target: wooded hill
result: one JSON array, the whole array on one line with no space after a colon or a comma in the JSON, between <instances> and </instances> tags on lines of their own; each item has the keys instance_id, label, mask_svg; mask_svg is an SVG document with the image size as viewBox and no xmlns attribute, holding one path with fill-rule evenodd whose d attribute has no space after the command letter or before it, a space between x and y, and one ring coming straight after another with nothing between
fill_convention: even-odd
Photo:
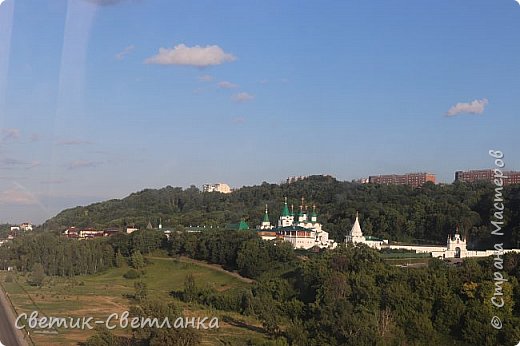
<instances>
[{"instance_id":1,"label":"wooded hill","mask_svg":"<svg viewBox=\"0 0 520 346\"><path fill-rule=\"evenodd\" d=\"M453 233L458 225L461 232L469 236L470 246L487 247L493 243L490 235L493 210L494 186L488 183L459 183L444 185L425 184L421 189L402 186L363 184L338 181L332 177L312 176L306 179L289 184L270 184L265 182L258 186L244 187L229 194L203 193L195 186L185 189L170 186L160 189L146 189L119 200L111 200L86 206L64 210L44 223L44 230L62 230L69 226L106 228L111 227L123 228L133 224L144 229L150 222L155 228L161 219L164 228L180 228L190 226L223 227L227 224L237 222L244 218L252 229L260 223L267 203L271 222L275 223L280 213L285 195L297 212L303 196L310 209L315 203L318 213L318 220L336 241L342 241L358 210L364 233L393 241L444 243L448 234ZM509 242L508 246L518 246L520 239L520 185L506 187L503 192L506 202L505 219L506 223L504 241Z\"/></svg>"}]
</instances>

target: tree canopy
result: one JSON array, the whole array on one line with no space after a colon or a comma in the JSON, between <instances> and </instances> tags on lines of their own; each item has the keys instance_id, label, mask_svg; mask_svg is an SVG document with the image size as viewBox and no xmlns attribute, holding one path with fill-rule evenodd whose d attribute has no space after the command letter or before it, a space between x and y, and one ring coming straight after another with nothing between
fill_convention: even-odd
<instances>
[{"instance_id":1,"label":"tree canopy","mask_svg":"<svg viewBox=\"0 0 520 346\"><path fill-rule=\"evenodd\" d=\"M493 214L493 185L484 182L471 184L461 183L438 185L427 183L420 189L407 186L363 184L338 181L330 177L315 176L289 184L267 184L240 188L229 194L215 192L203 193L195 187L185 189L168 186L161 189L147 189L133 194L121 200L113 200L65 210L43 224L43 229L62 230L69 226L109 228L135 225L143 229L151 222L155 226L161 221L164 227L175 229L191 226L219 227L224 228L226 224L244 219L253 227L261 222L266 204L268 205L271 222L275 223L280 214L284 196L298 207L301 197L318 208L318 220L336 241L342 241L350 228L358 210L363 229L366 234L396 241L419 241L444 243L448 234L453 233L457 226L470 237L470 246L480 248L489 247L492 243L490 235L490 219ZM507 246L520 246L520 186L508 186L504 192L506 203L504 237L508 242Z\"/></svg>"}]
</instances>

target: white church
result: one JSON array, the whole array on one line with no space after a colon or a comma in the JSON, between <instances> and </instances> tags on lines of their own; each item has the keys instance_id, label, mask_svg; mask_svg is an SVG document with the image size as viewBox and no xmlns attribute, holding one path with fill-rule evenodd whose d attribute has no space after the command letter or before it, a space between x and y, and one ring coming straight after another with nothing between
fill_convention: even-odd
<instances>
[{"instance_id":1,"label":"white church","mask_svg":"<svg viewBox=\"0 0 520 346\"><path fill-rule=\"evenodd\" d=\"M377 238L369 236L365 236L363 235L359 221L359 215L360 214L356 213L356 218L353 226L347 234L345 241L347 243L359 244L360 243L379 250L386 244L388 244L388 240L384 240Z\"/></svg>"},{"instance_id":2,"label":"white church","mask_svg":"<svg viewBox=\"0 0 520 346\"><path fill-rule=\"evenodd\" d=\"M262 239L266 240L281 239L291 243L295 249L310 249L316 247L323 249L332 249L336 248L338 244L333 240L329 238L329 234L322 229L322 224L318 222L318 216L314 205L310 214L303 198L298 213L294 213L294 206L288 207L287 198L285 200L280 217L276 225L272 225L270 221L267 206L262 223L257 228L258 233ZM495 254L495 250L489 250L479 251L467 249L467 242L465 238L460 235L457 228L453 236L448 235L447 239L446 246L411 245L389 244L388 240L370 236L363 235L359 219L359 214L356 212L356 218L352 227L345 237L345 243L360 244L364 244L370 247L378 250L389 249L406 250L413 251L417 253L429 253L432 257L441 259L450 258L483 257L491 256ZM520 249L504 249L504 253L509 252L520 252Z\"/></svg>"},{"instance_id":3,"label":"white church","mask_svg":"<svg viewBox=\"0 0 520 346\"><path fill-rule=\"evenodd\" d=\"M288 207L287 198L285 198L284 206L276 226L270 224L267 206L266 207L264 217L261 224L258 228L259 235L265 240L282 239L291 243L295 249L310 249L314 247L334 249L338 244L333 240L329 238L329 234L322 229L322 224L317 221L316 207L314 205L311 214L308 213L308 209L304 204L303 197L299 212L295 215L293 205L290 212Z\"/></svg>"}]
</instances>

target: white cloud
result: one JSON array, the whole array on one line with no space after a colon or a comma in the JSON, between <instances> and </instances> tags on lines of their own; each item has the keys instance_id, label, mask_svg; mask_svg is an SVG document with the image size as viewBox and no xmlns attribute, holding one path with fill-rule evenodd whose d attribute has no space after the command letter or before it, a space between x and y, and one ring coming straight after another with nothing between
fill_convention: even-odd
<instances>
[{"instance_id":1,"label":"white cloud","mask_svg":"<svg viewBox=\"0 0 520 346\"><path fill-rule=\"evenodd\" d=\"M237 102L245 102L253 100L255 97L252 95L246 92L241 92L232 96L232 99Z\"/></svg>"},{"instance_id":2,"label":"white cloud","mask_svg":"<svg viewBox=\"0 0 520 346\"><path fill-rule=\"evenodd\" d=\"M2 3L6 0L0 0L0 5L2 5Z\"/></svg>"},{"instance_id":3,"label":"white cloud","mask_svg":"<svg viewBox=\"0 0 520 346\"><path fill-rule=\"evenodd\" d=\"M18 129L10 128L6 128L1 130L2 138L4 140L14 140L19 138L20 136L20 130Z\"/></svg>"},{"instance_id":4,"label":"white cloud","mask_svg":"<svg viewBox=\"0 0 520 346\"><path fill-rule=\"evenodd\" d=\"M189 47L183 44L179 44L173 48L160 48L158 54L145 60L145 64L176 65L185 65L199 67L205 67L213 65L219 65L225 62L230 62L237 59L231 54L224 52L218 45L213 45L204 47L198 46Z\"/></svg>"},{"instance_id":5,"label":"white cloud","mask_svg":"<svg viewBox=\"0 0 520 346\"><path fill-rule=\"evenodd\" d=\"M202 75L198 77L199 81L208 82L212 81L213 80L213 76L212 76L208 74L203 74L205 75Z\"/></svg>"},{"instance_id":6,"label":"white cloud","mask_svg":"<svg viewBox=\"0 0 520 346\"><path fill-rule=\"evenodd\" d=\"M485 107L488 103L488 100L484 98L484 99L477 100L467 103L458 103L450 108L446 114L448 116L455 116L462 113L477 114L483 114Z\"/></svg>"},{"instance_id":7,"label":"white cloud","mask_svg":"<svg viewBox=\"0 0 520 346\"><path fill-rule=\"evenodd\" d=\"M116 59L118 60L122 60L128 55L135 49L135 47L134 45L130 45L126 47L121 51L116 54Z\"/></svg>"},{"instance_id":8,"label":"white cloud","mask_svg":"<svg viewBox=\"0 0 520 346\"><path fill-rule=\"evenodd\" d=\"M222 81L218 83L218 87L224 89L231 89L236 88L239 86L236 84L232 83L228 81Z\"/></svg>"}]
</instances>

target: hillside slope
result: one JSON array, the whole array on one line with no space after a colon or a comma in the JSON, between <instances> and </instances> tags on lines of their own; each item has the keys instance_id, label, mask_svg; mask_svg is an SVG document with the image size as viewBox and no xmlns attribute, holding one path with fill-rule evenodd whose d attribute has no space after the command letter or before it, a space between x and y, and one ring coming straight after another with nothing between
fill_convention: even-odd
<instances>
[{"instance_id":1,"label":"hillside slope","mask_svg":"<svg viewBox=\"0 0 520 346\"><path fill-rule=\"evenodd\" d=\"M134 193L121 200L111 200L82 207L67 209L45 222L44 229L61 230L69 226L86 227L123 227L134 224L144 229L150 221L155 227L161 220L164 227L174 227L196 225L220 227L243 218L253 227L260 223L266 203L268 205L271 223L278 218L285 195L297 212L303 196L309 208L316 204L320 221L333 239L342 240L350 227L355 213L359 211L363 229L366 234L402 241L421 240L444 243L448 233L452 233L458 225L469 237L473 245L486 245L491 242L489 217L492 212L493 185L484 183L476 184L426 185L418 190L405 186L389 186L343 182L330 177L314 176L298 182L280 185L264 183L260 185L241 188L230 194L203 193L195 187L185 189L169 186L159 189L148 189ZM511 186L505 192L507 209L505 213L507 222L506 237L515 247L520 240L520 186Z\"/></svg>"}]
</instances>

